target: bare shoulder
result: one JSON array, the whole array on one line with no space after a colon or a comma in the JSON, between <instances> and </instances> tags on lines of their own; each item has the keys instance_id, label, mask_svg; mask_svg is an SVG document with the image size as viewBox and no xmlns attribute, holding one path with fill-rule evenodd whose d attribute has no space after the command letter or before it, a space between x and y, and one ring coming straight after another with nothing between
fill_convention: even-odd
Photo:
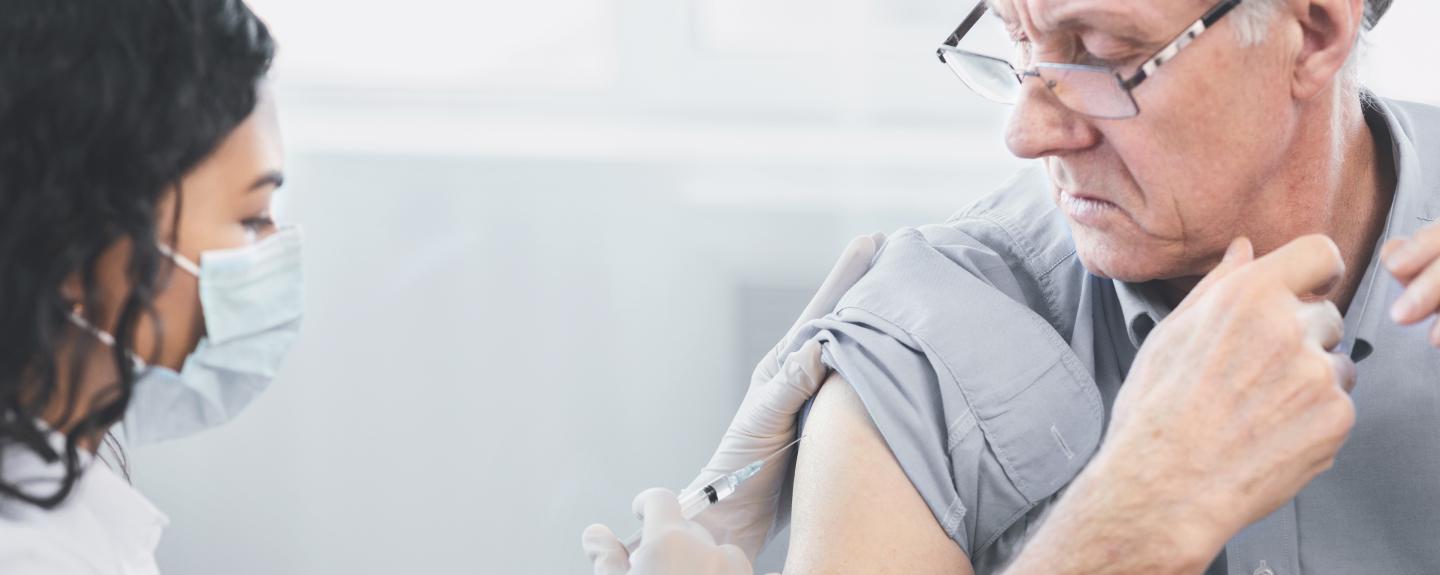
<instances>
[{"instance_id":1,"label":"bare shoulder","mask_svg":"<svg viewBox=\"0 0 1440 575\"><path fill-rule=\"evenodd\" d=\"M786 575L836 573L972 575L973 571L962 549L948 538L895 459L855 391L840 375L832 375L819 391L806 424L806 440L802 443L796 470L790 549L785 570Z\"/></svg>"}]
</instances>

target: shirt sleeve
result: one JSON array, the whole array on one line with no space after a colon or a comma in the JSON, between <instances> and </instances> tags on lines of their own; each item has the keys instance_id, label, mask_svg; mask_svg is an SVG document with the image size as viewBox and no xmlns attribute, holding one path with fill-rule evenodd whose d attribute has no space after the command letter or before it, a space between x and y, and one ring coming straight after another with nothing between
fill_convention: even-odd
<instances>
[{"instance_id":1,"label":"shirt sleeve","mask_svg":"<svg viewBox=\"0 0 1440 575\"><path fill-rule=\"evenodd\" d=\"M928 365L924 354L905 345L902 340L888 335L879 318L860 319L853 312L819 323L823 362L845 379L857 393L874 423L904 471L946 534L965 548L970 538L963 521L967 508L955 485L949 457L952 434L962 439L973 427L973 418L955 417L946 412L942 391L937 375Z\"/></svg>"},{"instance_id":2,"label":"shirt sleeve","mask_svg":"<svg viewBox=\"0 0 1440 575\"><path fill-rule=\"evenodd\" d=\"M941 527L974 560L1020 517L1051 496L1078 472L1098 444L1104 414L1093 379L1054 327L1027 306L1022 292L1006 289L1024 282L993 280L989 275L1009 273L1003 259L980 243L959 238L959 245L937 247L914 230L893 235L869 272L843 299L835 312L806 326L797 341L820 340L824 361L854 388L889 448ZM963 266L954 261L957 254L966 258Z\"/></svg>"}]
</instances>

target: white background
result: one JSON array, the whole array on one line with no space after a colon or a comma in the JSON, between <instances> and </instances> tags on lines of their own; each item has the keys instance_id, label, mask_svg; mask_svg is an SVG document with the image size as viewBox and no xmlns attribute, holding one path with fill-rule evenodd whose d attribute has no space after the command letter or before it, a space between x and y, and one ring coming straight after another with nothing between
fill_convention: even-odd
<instances>
[{"instance_id":1,"label":"white background","mask_svg":"<svg viewBox=\"0 0 1440 575\"><path fill-rule=\"evenodd\" d=\"M132 452L136 483L173 517L160 551L166 572L215 574L581 573L586 567L578 545L582 527L597 520L630 531L629 499L646 486L682 487L707 457L743 392L751 365L787 326L849 237L936 221L1002 182L1018 166L998 139L1006 111L970 95L932 53L972 4L951 0L251 0L282 43L275 74L290 158L284 212L307 228L308 313L305 334L280 382L237 422L198 437ZM1437 3L1401 0L1375 35L1364 77L1382 94L1440 103L1432 56Z\"/></svg>"}]
</instances>

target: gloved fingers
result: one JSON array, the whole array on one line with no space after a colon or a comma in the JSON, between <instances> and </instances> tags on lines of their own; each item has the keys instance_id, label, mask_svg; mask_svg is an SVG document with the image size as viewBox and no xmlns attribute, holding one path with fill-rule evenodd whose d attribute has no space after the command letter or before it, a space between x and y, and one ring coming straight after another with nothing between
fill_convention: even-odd
<instances>
[{"instance_id":1,"label":"gloved fingers","mask_svg":"<svg viewBox=\"0 0 1440 575\"><path fill-rule=\"evenodd\" d=\"M585 529L582 536L582 546L592 566L593 574L598 575L626 575L630 570L629 556L622 543L610 528L604 525L594 524Z\"/></svg>"},{"instance_id":2,"label":"gloved fingers","mask_svg":"<svg viewBox=\"0 0 1440 575\"><path fill-rule=\"evenodd\" d=\"M825 316L834 311L840 300L869 270L875 256L884 242L884 234L873 234L855 238L848 244L844 251L796 322L789 331L782 343L788 343L799 329L811 321Z\"/></svg>"},{"instance_id":3,"label":"gloved fingers","mask_svg":"<svg viewBox=\"0 0 1440 575\"><path fill-rule=\"evenodd\" d=\"M768 398L766 402L769 411L787 420L799 412L803 405L815 395L829 371L822 361L821 344L818 340L811 340L802 345L800 349L788 356L779 373L767 384Z\"/></svg>"},{"instance_id":4,"label":"gloved fingers","mask_svg":"<svg viewBox=\"0 0 1440 575\"><path fill-rule=\"evenodd\" d=\"M886 242L886 236L882 233L876 233L855 238L850 242L811 300L791 327L757 366L752 375L752 386L772 379L781 369L780 355L790 347L794 339L805 325L834 311L842 297L869 271L875 256Z\"/></svg>"},{"instance_id":5,"label":"gloved fingers","mask_svg":"<svg viewBox=\"0 0 1440 575\"><path fill-rule=\"evenodd\" d=\"M720 573L740 575L749 575L753 573L753 568L747 556L743 550L737 546L729 544L718 546L719 554L719 560L723 566L723 570L719 570Z\"/></svg>"},{"instance_id":6,"label":"gloved fingers","mask_svg":"<svg viewBox=\"0 0 1440 575\"><path fill-rule=\"evenodd\" d=\"M659 534L666 530L682 527L686 521L682 513L676 494L665 488L652 488L643 492L636 497L632 506L634 511L643 521L642 536L643 540L655 540Z\"/></svg>"},{"instance_id":7,"label":"gloved fingers","mask_svg":"<svg viewBox=\"0 0 1440 575\"><path fill-rule=\"evenodd\" d=\"M767 353L757 364L751 375L750 390L769 382L781 369L781 363L778 358L789 346L790 334L784 338L773 347Z\"/></svg>"},{"instance_id":8,"label":"gloved fingers","mask_svg":"<svg viewBox=\"0 0 1440 575\"><path fill-rule=\"evenodd\" d=\"M768 380L752 384L732 422L730 431L741 431L751 436L773 439L793 434L795 416L809 399L815 396L830 370L821 360L821 343L817 340L806 341L799 350L789 355L780 369ZM767 444L763 447L769 448L778 447Z\"/></svg>"},{"instance_id":9,"label":"gloved fingers","mask_svg":"<svg viewBox=\"0 0 1440 575\"><path fill-rule=\"evenodd\" d=\"M815 395L830 369L823 362L821 341L811 339L801 346L799 350L787 357L785 368L782 373L788 372L784 382L790 387L795 387L802 403Z\"/></svg>"}]
</instances>

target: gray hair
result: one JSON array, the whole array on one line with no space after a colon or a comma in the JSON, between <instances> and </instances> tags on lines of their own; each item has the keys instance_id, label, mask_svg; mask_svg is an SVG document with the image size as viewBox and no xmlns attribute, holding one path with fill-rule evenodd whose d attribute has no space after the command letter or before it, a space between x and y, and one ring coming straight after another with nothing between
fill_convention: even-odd
<instances>
[{"instance_id":1,"label":"gray hair","mask_svg":"<svg viewBox=\"0 0 1440 575\"><path fill-rule=\"evenodd\" d=\"M1241 5L1240 10L1236 13L1237 31L1243 45L1257 45L1263 41L1270 21L1282 0L1251 0ZM1366 47L1366 38L1369 32L1392 5L1393 0L1365 0L1365 21L1357 38L1356 45L1352 50L1348 60L1340 74L1341 81L1347 90L1359 90L1358 72L1359 60Z\"/></svg>"}]
</instances>

